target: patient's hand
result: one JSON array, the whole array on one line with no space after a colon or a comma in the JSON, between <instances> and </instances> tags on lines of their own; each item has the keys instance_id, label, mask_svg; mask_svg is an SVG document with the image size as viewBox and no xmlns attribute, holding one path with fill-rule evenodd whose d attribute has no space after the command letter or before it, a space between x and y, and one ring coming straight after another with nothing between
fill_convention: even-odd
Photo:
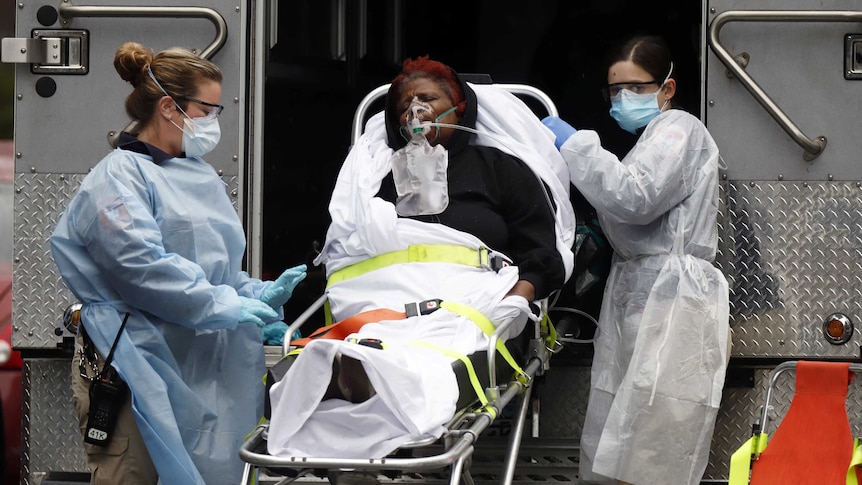
<instances>
[{"instance_id":1,"label":"patient's hand","mask_svg":"<svg viewBox=\"0 0 862 485\"><path fill-rule=\"evenodd\" d=\"M535 300L535 288L531 282L524 280L519 280L512 288L507 294L506 297L514 295L521 296L529 302Z\"/></svg>"}]
</instances>

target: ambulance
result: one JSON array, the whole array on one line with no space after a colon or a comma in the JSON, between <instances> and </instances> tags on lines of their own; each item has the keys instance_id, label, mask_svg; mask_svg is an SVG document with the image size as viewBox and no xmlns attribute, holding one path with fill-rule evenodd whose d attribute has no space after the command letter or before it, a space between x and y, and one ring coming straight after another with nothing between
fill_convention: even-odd
<instances>
[{"instance_id":1,"label":"ambulance","mask_svg":"<svg viewBox=\"0 0 862 485\"><path fill-rule=\"evenodd\" d=\"M338 170L351 145L357 105L370 92L391 80L403 59L427 54L463 73L486 74L493 82L527 84L552 98L561 117L576 127L597 130L607 148L623 156L635 139L617 127L599 90L606 81L603 55L616 40L635 32L661 34L672 48L679 77L678 102L704 122L721 151L718 254L715 263L729 281L733 348L704 483L727 483L730 454L749 438L773 369L782 362L802 359L859 362L862 352L862 166L862 10L857 0L736 0L598 1L438 0L430 3L395 0L28 0L2 3L3 15L15 15L15 32L2 40L2 62L14 64L14 189L2 204L12 204L14 219L12 237L12 346L21 354L23 390L20 454L20 471L22 484L87 483L86 461L69 387L74 336L64 324L64 311L75 302L53 264L47 241L66 204L90 169L113 147L119 133L130 126L122 104L131 89L112 68L113 53L125 41L136 41L156 51L175 46L187 47L218 64L224 73L220 145L205 158L220 173L247 231L246 269L255 276L272 279L285 267L314 260L329 222L327 206ZM531 436L525 437L517 481L576 482L578 474L577 449L588 395L591 345L568 345L537 385ZM577 271L592 271L597 282L564 295L566 303L597 319L607 247ZM309 275L286 307L287 321L303 312L324 291L324 271L310 266ZM588 340L595 330L591 318L569 317L573 339ZM592 209L573 190L573 200L582 224L591 221ZM474 459L473 466L493 478L494 452L488 448L486 460ZM793 387L778 387L775 412L786 409ZM849 406L849 419L857 437L862 409Z\"/></svg>"}]
</instances>

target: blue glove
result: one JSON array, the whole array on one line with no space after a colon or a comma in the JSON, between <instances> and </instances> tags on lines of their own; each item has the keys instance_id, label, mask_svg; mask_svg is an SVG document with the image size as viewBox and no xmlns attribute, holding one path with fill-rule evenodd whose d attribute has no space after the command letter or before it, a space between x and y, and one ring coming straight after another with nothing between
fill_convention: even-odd
<instances>
[{"instance_id":1,"label":"blue glove","mask_svg":"<svg viewBox=\"0 0 862 485\"><path fill-rule=\"evenodd\" d=\"M278 318L278 313L271 307L267 304L259 300L240 296L240 312L239 323L254 323L263 328L266 324L264 319L273 319Z\"/></svg>"},{"instance_id":2,"label":"blue glove","mask_svg":"<svg viewBox=\"0 0 862 485\"><path fill-rule=\"evenodd\" d=\"M550 116L542 119L542 123L552 131L556 135L555 144L556 148L559 150L564 143L573 135L578 131L559 117Z\"/></svg>"},{"instance_id":3,"label":"blue glove","mask_svg":"<svg viewBox=\"0 0 862 485\"><path fill-rule=\"evenodd\" d=\"M264 345L283 345L285 333L289 326L284 321L277 321L266 325L261 328L261 337Z\"/></svg>"},{"instance_id":4,"label":"blue glove","mask_svg":"<svg viewBox=\"0 0 862 485\"><path fill-rule=\"evenodd\" d=\"M286 270L273 282L264 289L259 299L273 308L277 309L283 306L290 298L294 289L306 276L306 265L302 264Z\"/></svg>"}]
</instances>

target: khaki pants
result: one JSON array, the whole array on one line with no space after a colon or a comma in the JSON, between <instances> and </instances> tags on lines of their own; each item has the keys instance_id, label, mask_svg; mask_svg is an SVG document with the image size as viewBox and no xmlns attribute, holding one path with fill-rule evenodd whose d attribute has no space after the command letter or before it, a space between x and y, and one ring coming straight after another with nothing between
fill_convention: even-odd
<instances>
[{"instance_id":1,"label":"khaki pants","mask_svg":"<svg viewBox=\"0 0 862 485\"><path fill-rule=\"evenodd\" d=\"M89 468L92 474L91 485L157 485L158 476L139 431L131 409L131 400L128 396L121 408L113 434L108 446L102 447L84 443ZM79 350L82 345L82 338L80 334L76 336L76 350L72 360L72 371L71 380L73 395L73 400L78 416L80 430L83 436L87 425L89 406L89 381L81 377L79 366ZM98 363L100 370L104 364L104 359L99 354Z\"/></svg>"}]
</instances>

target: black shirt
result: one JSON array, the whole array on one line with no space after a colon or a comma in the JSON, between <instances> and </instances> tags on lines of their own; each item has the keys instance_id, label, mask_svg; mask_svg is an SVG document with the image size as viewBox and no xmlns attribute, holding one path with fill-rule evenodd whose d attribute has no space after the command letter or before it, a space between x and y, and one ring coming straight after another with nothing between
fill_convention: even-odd
<instances>
[{"instance_id":1,"label":"black shirt","mask_svg":"<svg viewBox=\"0 0 862 485\"><path fill-rule=\"evenodd\" d=\"M504 253L519 267L520 278L534 284L537 299L543 298L563 285L565 272L561 256L556 248L555 223L554 216L540 181L531 169L519 159L492 147L470 145L450 156L447 174L449 186L449 206L441 214L410 217L416 220L442 224L478 237L491 249ZM394 203L397 197L391 172L383 181L378 196Z\"/></svg>"}]
</instances>

